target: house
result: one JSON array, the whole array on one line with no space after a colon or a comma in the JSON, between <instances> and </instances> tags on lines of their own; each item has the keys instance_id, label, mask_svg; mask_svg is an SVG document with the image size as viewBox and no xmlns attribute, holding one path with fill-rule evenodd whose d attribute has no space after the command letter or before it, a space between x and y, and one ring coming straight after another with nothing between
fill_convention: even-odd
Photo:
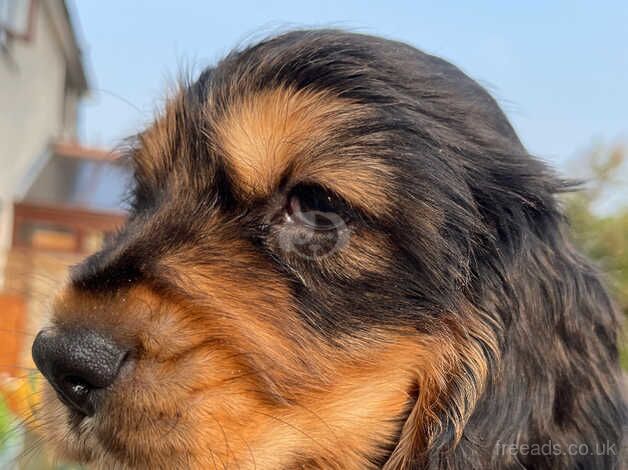
<instances>
[{"instance_id":1,"label":"house","mask_svg":"<svg viewBox=\"0 0 628 470\"><path fill-rule=\"evenodd\" d=\"M83 59L76 34L65 0L0 0L0 253L5 253L11 244L13 209L13 201L20 198L24 190L23 182L29 173L45 160L51 144L58 141L75 141L77 134L77 121L79 100L89 91ZM0 257L0 276L4 271L5 257ZM0 286L5 281L0 278Z\"/></svg>"},{"instance_id":2,"label":"house","mask_svg":"<svg viewBox=\"0 0 628 470\"><path fill-rule=\"evenodd\" d=\"M0 375L15 376L22 366L31 366L29 347L31 336L40 326L54 294L66 277L67 267L98 248L103 239L125 219L121 202L129 173L112 152L86 146L78 141L77 129L80 101L89 91L84 62L73 22L65 0L0 0Z\"/></svg>"}]
</instances>

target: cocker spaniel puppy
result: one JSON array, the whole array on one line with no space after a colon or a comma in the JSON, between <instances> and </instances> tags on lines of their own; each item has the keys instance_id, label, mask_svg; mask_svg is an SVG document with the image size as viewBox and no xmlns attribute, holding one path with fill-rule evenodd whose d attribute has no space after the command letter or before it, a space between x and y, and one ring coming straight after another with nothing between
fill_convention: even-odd
<instances>
[{"instance_id":1,"label":"cocker spaniel puppy","mask_svg":"<svg viewBox=\"0 0 628 470\"><path fill-rule=\"evenodd\" d=\"M50 326L40 332L33 345L34 360L48 381L41 415L47 439L61 455L101 469L615 469L620 467L623 424L626 416L618 363L618 315L594 267L573 248L556 196L570 187L525 149L496 103L481 87L449 63L397 42L334 30L293 31L230 54L173 97L153 124L139 135L129 154L136 176L129 221L103 249L72 270L71 281L56 300Z\"/></svg>"}]
</instances>

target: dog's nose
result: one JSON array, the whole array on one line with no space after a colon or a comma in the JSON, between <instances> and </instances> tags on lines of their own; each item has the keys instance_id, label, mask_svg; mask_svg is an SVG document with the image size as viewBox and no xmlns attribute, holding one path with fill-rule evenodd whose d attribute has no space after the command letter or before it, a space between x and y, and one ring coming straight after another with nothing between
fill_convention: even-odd
<instances>
[{"instance_id":1,"label":"dog's nose","mask_svg":"<svg viewBox=\"0 0 628 470\"><path fill-rule=\"evenodd\" d=\"M32 346L32 354L35 364L56 391L60 399L69 407L85 415L90 416L94 414L101 391L112 384L118 375L121 366L125 358L127 351L111 339L99 333L89 330L73 330L67 331L51 328L39 332Z\"/></svg>"}]
</instances>

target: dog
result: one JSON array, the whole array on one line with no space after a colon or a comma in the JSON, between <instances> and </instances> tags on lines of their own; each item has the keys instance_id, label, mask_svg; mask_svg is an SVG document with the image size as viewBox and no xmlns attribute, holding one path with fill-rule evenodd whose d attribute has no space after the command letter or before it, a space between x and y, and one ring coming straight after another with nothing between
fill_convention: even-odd
<instances>
[{"instance_id":1,"label":"dog","mask_svg":"<svg viewBox=\"0 0 628 470\"><path fill-rule=\"evenodd\" d=\"M102 249L71 270L70 281L55 301L51 321L33 341L33 359L47 380L39 417L46 439L59 455L100 469L618 469L623 461L621 446L626 418L618 361L619 315L595 267L573 247L557 196L573 187L525 150L500 108L484 89L451 64L400 42L334 30L290 31L231 53L175 92L153 124L138 135L126 153L135 175L128 222Z\"/></svg>"}]
</instances>

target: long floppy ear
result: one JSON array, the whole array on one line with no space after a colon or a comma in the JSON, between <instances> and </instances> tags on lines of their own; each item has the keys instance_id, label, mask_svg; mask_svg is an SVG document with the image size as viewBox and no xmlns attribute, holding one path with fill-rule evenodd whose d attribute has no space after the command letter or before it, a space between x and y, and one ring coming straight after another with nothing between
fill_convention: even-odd
<instances>
[{"instance_id":1,"label":"long floppy ear","mask_svg":"<svg viewBox=\"0 0 628 470\"><path fill-rule=\"evenodd\" d=\"M483 323L484 316L476 310L464 318L459 315L455 317L451 316L443 322L443 329L427 338L424 350L429 351L428 356L420 358L420 362L417 366L417 392L416 399L402 428L398 442L383 469L392 470L428 468L433 456L437 455L441 458L455 449L462 436L466 424L483 392L489 372L489 364L496 361L498 353L497 340L489 319Z\"/></svg>"}]
</instances>

